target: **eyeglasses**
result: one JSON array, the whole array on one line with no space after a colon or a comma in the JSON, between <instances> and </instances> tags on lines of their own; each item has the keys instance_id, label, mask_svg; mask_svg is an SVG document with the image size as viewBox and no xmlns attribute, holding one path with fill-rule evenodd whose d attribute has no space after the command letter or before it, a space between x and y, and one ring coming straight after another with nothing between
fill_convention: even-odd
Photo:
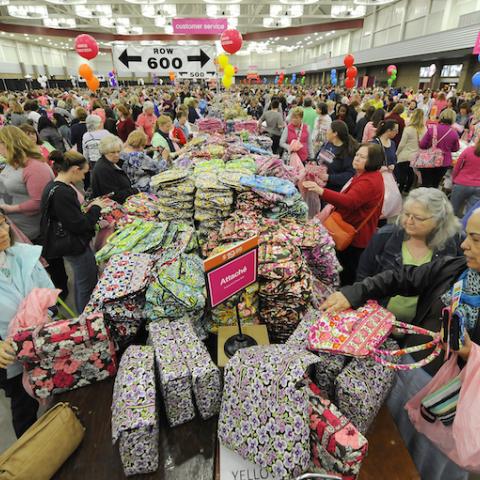
<instances>
[{"instance_id":1,"label":"eyeglasses","mask_svg":"<svg viewBox=\"0 0 480 480\"><path fill-rule=\"evenodd\" d=\"M121 150L114 150L116 151L111 151L108 153L113 154L120 154L121 152Z\"/></svg>"},{"instance_id":2,"label":"eyeglasses","mask_svg":"<svg viewBox=\"0 0 480 480\"><path fill-rule=\"evenodd\" d=\"M416 215L407 212L403 212L403 214L402 214L405 219L411 219L416 222L424 222L434 217L431 216L429 217L420 217Z\"/></svg>"}]
</instances>

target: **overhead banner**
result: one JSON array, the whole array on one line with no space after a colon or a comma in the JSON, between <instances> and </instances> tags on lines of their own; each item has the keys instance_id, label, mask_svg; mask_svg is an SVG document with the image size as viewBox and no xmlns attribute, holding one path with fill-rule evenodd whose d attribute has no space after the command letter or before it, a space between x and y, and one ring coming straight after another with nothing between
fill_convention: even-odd
<instances>
[{"instance_id":1,"label":"overhead banner","mask_svg":"<svg viewBox=\"0 0 480 480\"><path fill-rule=\"evenodd\" d=\"M197 46L160 46L137 47L131 46L115 46L113 51L114 63L115 67L120 74L133 72L138 73L150 72L160 76L168 76L172 71L177 78L202 79L216 77L216 68L214 61L216 54L216 50L214 46L207 45Z\"/></svg>"},{"instance_id":2,"label":"overhead banner","mask_svg":"<svg viewBox=\"0 0 480 480\"><path fill-rule=\"evenodd\" d=\"M173 30L175 34L189 34L212 35L217 35L223 33L224 30L228 29L228 18L174 18L172 22Z\"/></svg>"}]
</instances>

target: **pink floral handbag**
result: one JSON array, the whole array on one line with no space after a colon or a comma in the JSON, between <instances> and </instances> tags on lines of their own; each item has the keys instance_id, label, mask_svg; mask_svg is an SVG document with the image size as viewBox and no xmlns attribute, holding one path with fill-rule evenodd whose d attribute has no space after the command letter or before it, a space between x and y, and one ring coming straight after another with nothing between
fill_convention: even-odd
<instances>
[{"instance_id":1,"label":"pink floral handbag","mask_svg":"<svg viewBox=\"0 0 480 480\"><path fill-rule=\"evenodd\" d=\"M116 354L102 314L83 315L78 318L51 322L39 327L33 327L19 331L14 335L13 340L17 348L17 359L22 362L34 395L39 398L46 398L54 394L88 385L115 375L117 368Z\"/></svg>"},{"instance_id":2,"label":"pink floral handbag","mask_svg":"<svg viewBox=\"0 0 480 480\"><path fill-rule=\"evenodd\" d=\"M319 317L310 329L308 340L308 349L316 351L321 351L357 357L371 356L376 361L392 369L405 370L422 367L432 361L441 353L440 340L440 334L412 325L397 321L392 313L378 305L376 301L368 301L365 305L355 310L351 309L335 314L330 314L319 312ZM391 350L385 350L379 348L389 336L393 327L405 333L431 336L432 340L424 344L403 349ZM413 364L402 364L392 363L387 360L387 356L399 356L430 349L434 348L433 352L425 358Z\"/></svg>"}]
</instances>

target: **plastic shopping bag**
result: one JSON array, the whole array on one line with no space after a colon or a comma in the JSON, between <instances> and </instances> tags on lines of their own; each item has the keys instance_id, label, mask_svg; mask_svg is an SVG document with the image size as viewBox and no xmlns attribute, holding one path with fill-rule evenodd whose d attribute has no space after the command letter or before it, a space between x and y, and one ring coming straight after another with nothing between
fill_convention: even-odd
<instances>
[{"instance_id":1,"label":"plastic shopping bag","mask_svg":"<svg viewBox=\"0 0 480 480\"><path fill-rule=\"evenodd\" d=\"M382 211L381 218L386 219L397 216L401 213L402 207L402 197L395 179L393 173L387 170L382 172L384 183L385 190L384 197L384 202L382 207Z\"/></svg>"},{"instance_id":2,"label":"plastic shopping bag","mask_svg":"<svg viewBox=\"0 0 480 480\"><path fill-rule=\"evenodd\" d=\"M430 382L409 401L405 407L412 423L419 432L423 434L431 441L447 456L459 466L469 471L480 472L480 411L480 346L472 343L472 349L468 360L465 366L461 371L457 364L457 355L453 355L444 364ZM429 394L437 390L459 375L459 372L462 383L453 425L446 426L438 419L432 424L421 415L421 402Z\"/></svg>"}]
</instances>

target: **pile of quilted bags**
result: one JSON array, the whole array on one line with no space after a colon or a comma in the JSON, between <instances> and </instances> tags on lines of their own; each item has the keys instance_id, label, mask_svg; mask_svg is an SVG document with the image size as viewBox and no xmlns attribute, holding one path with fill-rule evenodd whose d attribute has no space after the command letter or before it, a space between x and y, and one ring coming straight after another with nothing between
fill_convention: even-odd
<instances>
[{"instance_id":1,"label":"pile of quilted bags","mask_svg":"<svg viewBox=\"0 0 480 480\"><path fill-rule=\"evenodd\" d=\"M189 318L195 326L199 334L203 337L201 322L203 318L206 301L206 294L204 273L202 260L195 254L182 253L171 258L158 261L152 271L151 280L146 292L146 303L143 314L149 323L165 320L174 320L184 317Z\"/></svg>"},{"instance_id":2,"label":"pile of quilted bags","mask_svg":"<svg viewBox=\"0 0 480 480\"><path fill-rule=\"evenodd\" d=\"M224 132L224 125L223 121L217 118L214 118L210 117L197 120L196 125L200 132L211 133L219 132L222 133Z\"/></svg>"},{"instance_id":3,"label":"pile of quilted bags","mask_svg":"<svg viewBox=\"0 0 480 480\"><path fill-rule=\"evenodd\" d=\"M117 346L122 346L134 339L143 323L144 319L143 311L145 304L145 295L154 263L154 256L147 254L137 253L114 254L106 265L85 309L86 313L99 312L103 314L106 321L110 327L113 338Z\"/></svg>"},{"instance_id":4,"label":"pile of quilted bags","mask_svg":"<svg viewBox=\"0 0 480 480\"><path fill-rule=\"evenodd\" d=\"M158 197L159 210L158 217L158 221L183 220L188 220L193 218L194 209L195 183L189 171L184 169L169 169L151 178L151 187Z\"/></svg>"}]
</instances>

